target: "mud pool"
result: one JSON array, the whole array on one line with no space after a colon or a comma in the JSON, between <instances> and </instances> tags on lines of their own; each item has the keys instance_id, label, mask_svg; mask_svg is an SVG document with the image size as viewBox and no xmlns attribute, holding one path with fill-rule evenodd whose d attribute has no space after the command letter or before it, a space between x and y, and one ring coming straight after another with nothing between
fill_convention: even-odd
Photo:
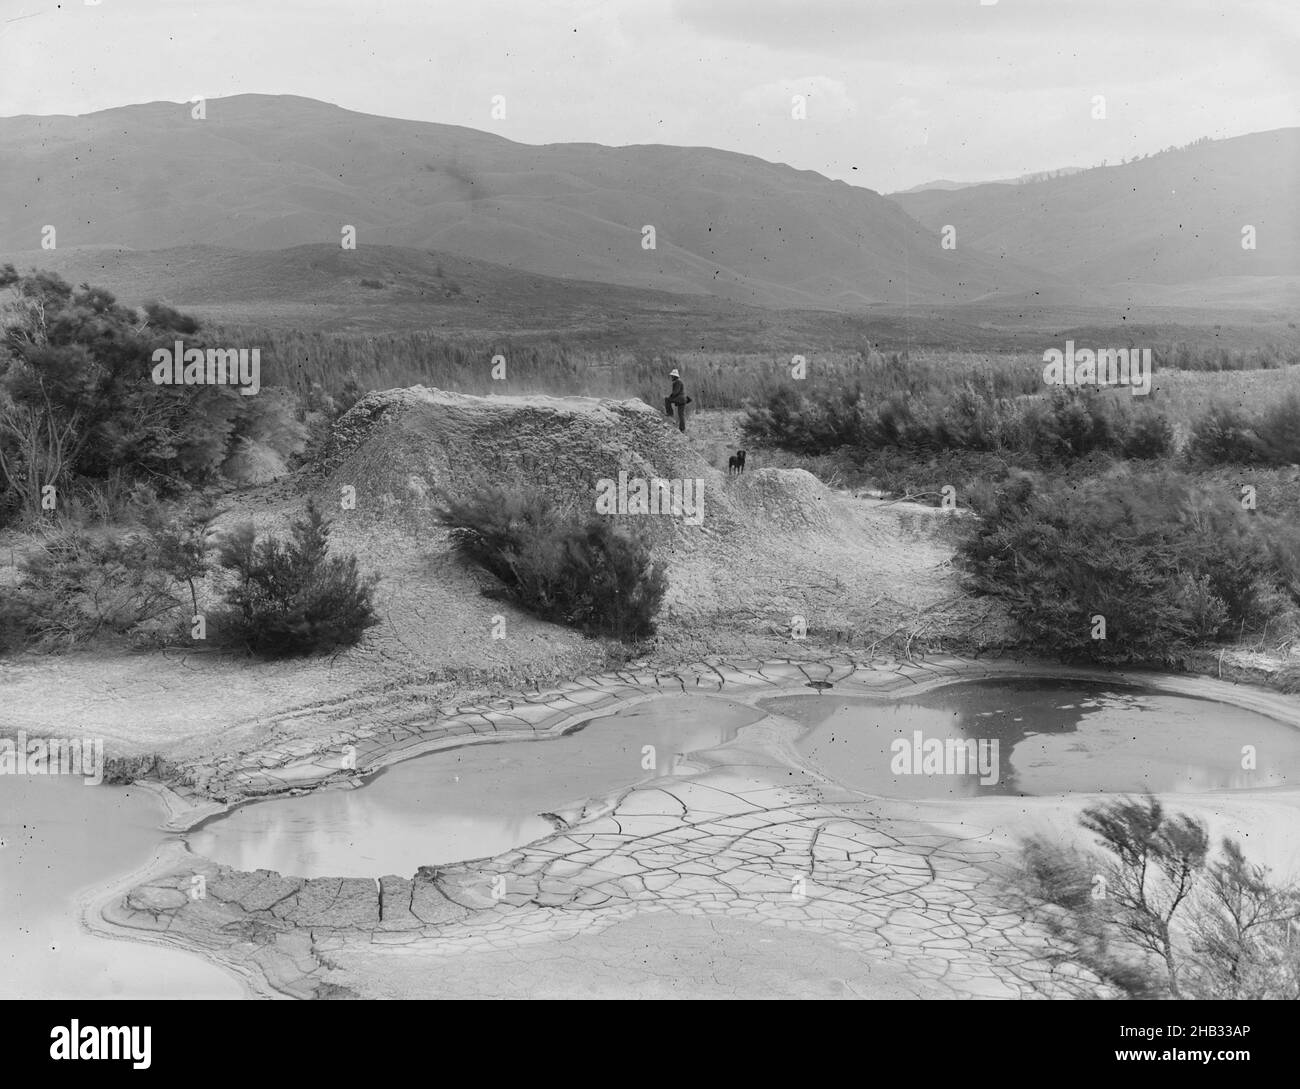
<instances>
[{"instance_id":1,"label":"mud pool","mask_svg":"<svg viewBox=\"0 0 1300 1089\"><path fill-rule=\"evenodd\" d=\"M922 799L988 794L1033 795L1142 792L1181 794L1229 790L1281 788L1300 786L1300 731L1260 714L1230 704L1108 684L1033 680L955 682L914 698L888 702L862 698L835 698L833 694L771 698L762 704L812 728L797 743L802 754L822 773L855 790L891 798ZM918 731L922 740L997 742L997 781L986 784L975 774L896 774L895 742L914 742Z\"/></svg>"},{"instance_id":2,"label":"mud pool","mask_svg":"<svg viewBox=\"0 0 1300 1089\"><path fill-rule=\"evenodd\" d=\"M554 740L469 745L409 760L382 771L361 789L331 791L246 805L193 831L187 838L192 852L241 870L270 869L287 876L381 877L390 873L408 877L417 867L493 856L551 834L557 823L544 816L647 780L686 769L685 754L714 748L733 737L736 729L764 717L759 710L719 700L710 701L707 720L701 721L699 700L666 699L607 718L597 719Z\"/></svg>"},{"instance_id":3,"label":"mud pool","mask_svg":"<svg viewBox=\"0 0 1300 1089\"><path fill-rule=\"evenodd\" d=\"M144 789L84 785L79 776L0 776L0 998L240 998L244 991L235 978L199 956L172 947L106 939L90 933L80 923L81 892L146 866L164 836L158 827L165 813L155 797Z\"/></svg>"},{"instance_id":4,"label":"mud pool","mask_svg":"<svg viewBox=\"0 0 1300 1089\"><path fill-rule=\"evenodd\" d=\"M1249 790L1260 805L1271 791L1300 786L1300 730L1234 704L1091 680L1003 679L953 682L912 695L871 696L851 689L774 694L746 703L719 698L665 695L593 720L559 738L467 744L397 763L371 776L359 789L328 789L245 805L196 826L182 837L192 855L244 871L265 869L296 878L410 876L418 867L490 858L544 838L601 810L603 802L649 780L692 775L708 766L705 755L735 739L737 731L774 713L790 726L786 758L856 792L913 803L966 797L978 806L980 795L1056 796L1143 791L1187 795ZM170 945L110 940L89 931L81 921L87 898L146 870L159 849L180 850L180 838L159 830L164 815L156 797L146 789L83 785L79 777L0 777L0 997L238 997L244 992L237 979L200 956ZM918 735L925 740L996 742L996 782L982 785L976 775L895 774L892 745ZM639 796L680 807L671 791L648 789ZM731 760L751 766L743 735Z\"/></svg>"}]
</instances>

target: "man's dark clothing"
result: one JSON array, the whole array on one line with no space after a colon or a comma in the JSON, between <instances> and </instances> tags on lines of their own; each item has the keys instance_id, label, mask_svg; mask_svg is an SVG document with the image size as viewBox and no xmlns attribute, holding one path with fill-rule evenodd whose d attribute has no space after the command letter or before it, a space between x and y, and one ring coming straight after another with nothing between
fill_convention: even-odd
<instances>
[{"instance_id":1,"label":"man's dark clothing","mask_svg":"<svg viewBox=\"0 0 1300 1089\"><path fill-rule=\"evenodd\" d=\"M670 395L664 399L666 415L672 416L675 406L679 430L685 432L685 406L692 400L684 394L684 384L680 378L674 378Z\"/></svg>"}]
</instances>

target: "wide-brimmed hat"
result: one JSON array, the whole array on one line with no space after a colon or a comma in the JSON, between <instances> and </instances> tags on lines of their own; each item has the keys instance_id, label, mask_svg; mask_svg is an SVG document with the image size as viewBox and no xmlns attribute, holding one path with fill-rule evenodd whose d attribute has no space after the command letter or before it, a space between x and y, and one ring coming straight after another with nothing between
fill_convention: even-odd
<instances>
[{"instance_id":1,"label":"wide-brimmed hat","mask_svg":"<svg viewBox=\"0 0 1300 1089\"><path fill-rule=\"evenodd\" d=\"M673 377L680 378L679 372L676 368L670 371L669 377Z\"/></svg>"}]
</instances>

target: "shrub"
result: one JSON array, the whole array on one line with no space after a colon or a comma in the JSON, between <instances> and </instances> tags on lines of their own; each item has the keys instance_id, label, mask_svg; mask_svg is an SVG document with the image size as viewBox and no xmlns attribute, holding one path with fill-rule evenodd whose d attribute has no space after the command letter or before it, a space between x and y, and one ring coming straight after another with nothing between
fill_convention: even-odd
<instances>
[{"instance_id":1,"label":"shrub","mask_svg":"<svg viewBox=\"0 0 1300 1089\"><path fill-rule=\"evenodd\" d=\"M20 563L21 579L0 626L8 629L11 644L20 630L23 642L39 650L63 649L89 641L102 632L128 636L148 622L162 618L179 606L172 579L157 567L154 546L144 534L94 534L75 530L54 534Z\"/></svg>"},{"instance_id":2,"label":"shrub","mask_svg":"<svg viewBox=\"0 0 1300 1089\"><path fill-rule=\"evenodd\" d=\"M20 652L28 646L28 614L23 597L11 587L6 587L0 594L0 655Z\"/></svg>"},{"instance_id":3,"label":"shrub","mask_svg":"<svg viewBox=\"0 0 1300 1089\"><path fill-rule=\"evenodd\" d=\"M1094 392L1068 388L1057 388L1046 402L1028 402L1019 408L1019 426L1013 433L1012 445L1035 454L1045 464L1067 462L1094 452L1118 453L1123 422L1112 402Z\"/></svg>"},{"instance_id":4,"label":"shrub","mask_svg":"<svg viewBox=\"0 0 1300 1089\"><path fill-rule=\"evenodd\" d=\"M1188 453L1192 459L1208 465L1231 464L1252 464L1261 460L1262 449L1259 439L1252 429L1245 413L1221 404L1214 404L1192 424Z\"/></svg>"},{"instance_id":5,"label":"shrub","mask_svg":"<svg viewBox=\"0 0 1300 1089\"><path fill-rule=\"evenodd\" d=\"M559 513L544 496L512 488L482 487L461 499L443 494L437 517L452 530L454 547L464 559L489 571L501 585L488 593L512 601L543 619L627 641L653 634L654 620L666 589L666 575L642 541L597 518L583 523Z\"/></svg>"},{"instance_id":6,"label":"shrub","mask_svg":"<svg viewBox=\"0 0 1300 1089\"><path fill-rule=\"evenodd\" d=\"M1162 457L1173 453L1175 444L1175 430L1165 415L1152 411L1137 412L1122 440L1121 451L1125 458L1147 460Z\"/></svg>"},{"instance_id":7,"label":"shrub","mask_svg":"<svg viewBox=\"0 0 1300 1089\"><path fill-rule=\"evenodd\" d=\"M1047 396L1025 396L1015 371L989 372L962 379L896 363L871 369L868 378L806 395L788 386L771 389L762 401L748 405L741 429L749 440L773 445L808 456L849 447L860 459L886 449L926 455L956 451L1026 457L1040 466L1064 465L1094 455L1150 459L1172 452L1175 432L1166 418L1148 407L1134 408L1094 390L1056 388Z\"/></svg>"},{"instance_id":8,"label":"shrub","mask_svg":"<svg viewBox=\"0 0 1300 1089\"><path fill-rule=\"evenodd\" d=\"M355 556L328 557L329 526L316 504L309 501L305 515L293 522L289 542L270 539L258 542L253 526L245 524L224 539L218 553L219 564L235 573L236 581L223 598L230 608L216 615L217 642L240 647L265 658L284 658L308 654L358 642L366 629L379 622L373 608L373 581L360 577Z\"/></svg>"},{"instance_id":9,"label":"shrub","mask_svg":"<svg viewBox=\"0 0 1300 1089\"><path fill-rule=\"evenodd\" d=\"M1263 462L1270 465L1285 465L1300 464L1300 396L1292 392L1287 398L1267 409L1257 423L1255 429L1260 445L1260 455Z\"/></svg>"},{"instance_id":10,"label":"shrub","mask_svg":"<svg viewBox=\"0 0 1300 1089\"><path fill-rule=\"evenodd\" d=\"M831 448L845 444L834 437L818 434L812 426L810 405L801 393L788 385L772 390L764 403L747 405L745 418L741 422L742 434L751 442L768 443L797 453L814 454L826 450L828 440Z\"/></svg>"},{"instance_id":11,"label":"shrub","mask_svg":"<svg viewBox=\"0 0 1300 1089\"><path fill-rule=\"evenodd\" d=\"M208 572L210 566L208 542L212 519L218 514L209 497L202 497L189 507L170 509L156 503L141 503L140 519L149 530L155 552L155 563L160 570L187 587L193 611L198 614L196 582Z\"/></svg>"},{"instance_id":12,"label":"shrub","mask_svg":"<svg viewBox=\"0 0 1300 1089\"><path fill-rule=\"evenodd\" d=\"M1174 662L1192 648L1259 629L1282 613L1293 615L1300 600L1294 530L1246 512L1228 496L1200 491L1176 474L1131 475L1039 490L1029 477L1019 477L990 498L972 495L980 516L960 544L972 588L1005 601L1029 644L1063 656L1108 661ZM1093 638L1093 616L1105 617L1105 638Z\"/></svg>"}]
</instances>

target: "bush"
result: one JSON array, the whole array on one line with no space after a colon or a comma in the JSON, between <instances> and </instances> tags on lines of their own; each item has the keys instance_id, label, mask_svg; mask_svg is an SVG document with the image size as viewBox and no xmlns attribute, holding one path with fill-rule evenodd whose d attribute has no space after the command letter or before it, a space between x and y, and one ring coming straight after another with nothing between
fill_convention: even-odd
<instances>
[{"instance_id":1,"label":"bush","mask_svg":"<svg viewBox=\"0 0 1300 1089\"><path fill-rule=\"evenodd\" d=\"M1054 388L1048 396L1024 396L1013 372L980 374L964 380L925 371L912 372L901 366L871 375L871 384L858 381L808 395L787 386L771 390L763 401L749 405L741 428L747 439L809 456L849 447L861 458L885 449L930 455L954 450L1027 457L1040 466L1064 465L1095 454L1150 459L1173 452L1174 430L1166 418L1145 405L1134 408L1094 390Z\"/></svg>"},{"instance_id":2,"label":"bush","mask_svg":"<svg viewBox=\"0 0 1300 1089\"><path fill-rule=\"evenodd\" d=\"M94 534L76 530L54 534L20 563L21 582L0 614L0 641L15 649L18 642L39 650L56 650L82 644L103 633L130 635L147 623L161 619L180 605L171 576L158 568L153 543L143 534Z\"/></svg>"},{"instance_id":3,"label":"bush","mask_svg":"<svg viewBox=\"0 0 1300 1089\"><path fill-rule=\"evenodd\" d=\"M589 633L610 635L625 641L646 637L654 632L654 618L666 589L666 575L642 541L597 518L583 524L558 512L544 496L518 489L484 486L461 500L444 494L437 517L452 530L454 546L464 559L489 571L501 585L489 593L511 601L543 619L568 625Z\"/></svg>"},{"instance_id":4,"label":"bush","mask_svg":"<svg viewBox=\"0 0 1300 1089\"><path fill-rule=\"evenodd\" d=\"M1292 393L1253 419L1241 410L1216 403L1193 423L1188 453L1192 461L1210 466L1230 464L1239 465L1283 466L1300 464L1300 396Z\"/></svg>"},{"instance_id":5,"label":"bush","mask_svg":"<svg viewBox=\"0 0 1300 1089\"><path fill-rule=\"evenodd\" d=\"M1159 458L1173 453L1175 446L1175 431L1167 416L1151 411L1137 413L1122 441L1121 450L1124 458L1146 460Z\"/></svg>"},{"instance_id":6,"label":"bush","mask_svg":"<svg viewBox=\"0 0 1300 1089\"><path fill-rule=\"evenodd\" d=\"M1039 490L1030 478L1021 476L989 498L973 497L980 517L962 541L961 552L974 590L1002 598L1021 628L1025 641L1041 651L1102 661L1175 662L1191 648L1259 630L1283 613L1293 617L1300 599L1295 529L1244 511L1230 496L1200 491L1175 473L1096 480ZM1093 638L1093 616L1105 617L1105 638Z\"/></svg>"},{"instance_id":7,"label":"bush","mask_svg":"<svg viewBox=\"0 0 1300 1089\"><path fill-rule=\"evenodd\" d=\"M155 502L141 501L138 508L141 522L148 528L154 549L156 566L179 584L183 583L188 590L193 613L199 613L196 583L207 574L210 564L208 540L212 522L218 513L211 495L197 497L189 506L169 508Z\"/></svg>"},{"instance_id":8,"label":"bush","mask_svg":"<svg viewBox=\"0 0 1300 1089\"><path fill-rule=\"evenodd\" d=\"M1292 392L1287 398L1268 409L1258 421L1255 429L1260 443L1261 460L1266 464L1275 466L1300 464L1300 396Z\"/></svg>"},{"instance_id":9,"label":"bush","mask_svg":"<svg viewBox=\"0 0 1300 1089\"><path fill-rule=\"evenodd\" d=\"M314 502L309 502L304 516L294 521L288 543L272 539L257 542L254 528L247 524L235 531L220 545L218 563L234 572L237 582L223 598L230 607L215 617L216 640L225 645L238 646L265 658L284 658L308 654L358 642L366 629L379 622L373 608L373 582L360 577L355 556L328 557L329 525Z\"/></svg>"},{"instance_id":10,"label":"bush","mask_svg":"<svg viewBox=\"0 0 1300 1089\"><path fill-rule=\"evenodd\" d=\"M1190 458L1210 466L1224 464L1253 464L1261 460L1262 451L1260 441L1252 429L1245 413L1221 404L1214 404L1193 423L1188 451Z\"/></svg>"},{"instance_id":11,"label":"bush","mask_svg":"<svg viewBox=\"0 0 1300 1089\"><path fill-rule=\"evenodd\" d=\"M28 642L28 613L23 598L10 587L6 587L0 594L0 655L14 653L26 649Z\"/></svg>"}]
</instances>

